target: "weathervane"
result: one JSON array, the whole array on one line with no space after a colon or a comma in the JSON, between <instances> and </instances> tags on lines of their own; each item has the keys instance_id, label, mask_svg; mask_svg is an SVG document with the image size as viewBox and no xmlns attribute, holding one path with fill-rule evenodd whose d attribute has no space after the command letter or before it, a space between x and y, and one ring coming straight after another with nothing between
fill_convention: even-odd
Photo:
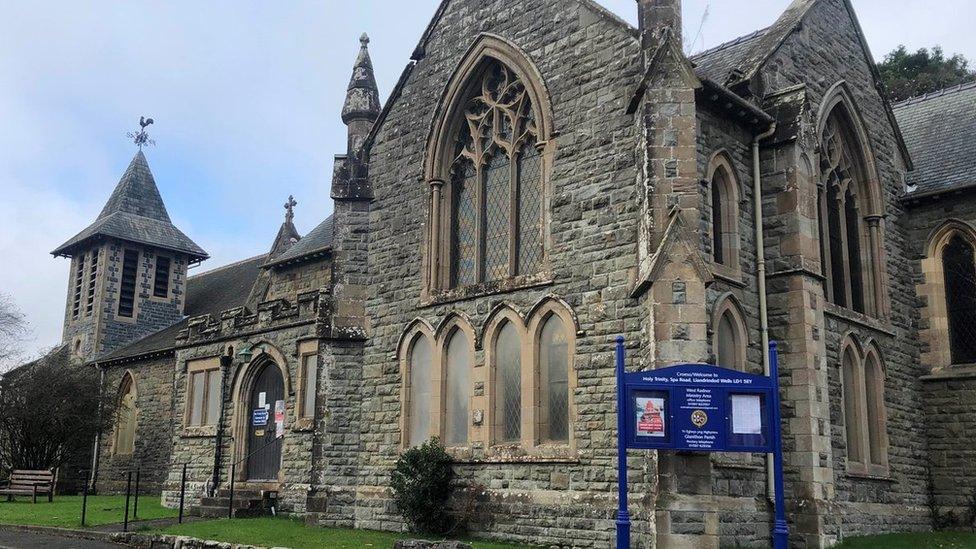
<instances>
[{"instance_id":1,"label":"weathervane","mask_svg":"<svg viewBox=\"0 0 976 549\"><path fill-rule=\"evenodd\" d=\"M286 210L286 222L291 222L294 217L294 207L298 205L298 202L294 199L293 195L289 195L288 201L283 205Z\"/></svg>"},{"instance_id":2,"label":"weathervane","mask_svg":"<svg viewBox=\"0 0 976 549\"><path fill-rule=\"evenodd\" d=\"M148 145L155 146L155 141L151 139L145 129L155 121L151 118L147 118L141 115L140 122L141 130L137 133L129 132L126 134L139 148L140 151L144 145Z\"/></svg>"}]
</instances>

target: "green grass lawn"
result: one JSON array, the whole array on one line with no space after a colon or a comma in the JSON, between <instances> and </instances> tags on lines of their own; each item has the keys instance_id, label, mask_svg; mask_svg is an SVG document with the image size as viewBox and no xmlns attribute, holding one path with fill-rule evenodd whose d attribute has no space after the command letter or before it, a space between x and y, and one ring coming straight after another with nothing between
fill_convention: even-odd
<instances>
[{"instance_id":1,"label":"green grass lawn","mask_svg":"<svg viewBox=\"0 0 976 549\"><path fill-rule=\"evenodd\" d=\"M396 539L403 539L408 535L363 530L359 530L307 527L300 521L286 518L256 518L250 519L221 520L193 522L164 528L159 532L234 543L243 543L264 546L283 546L295 549L316 549L324 547L339 549L390 548ZM471 541L474 549L511 549L518 546L487 542Z\"/></svg>"},{"instance_id":2,"label":"green grass lawn","mask_svg":"<svg viewBox=\"0 0 976 549\"><path fill-rule=\"evenodd\" d=\"M968 533L944 532L936 533L896 534L850 538L834 548L836 549L961 549L976 548L976 534Z\"/></svg>"},{"instance_id":3,"label":"green grass lawn","mask_svg":"<svg viewBox=\"0 0 976 549\"><path fill-rule=\"evenodd\" d=\"M55 496L53 503L48 503L46 499L39 499L37 504L32 504L29 498L20 497L12 502L7 502L4 497L0 497L0 524L11 524L60 527L69 528L80 528L82 496ZM86 525L93 526L123 522L125 503L125 496L89 496L87 504ZM138 520L156 519L177 516L178 510L162 508L159 496L141 496L139 500ZM132 516L134 497L130 502L130 521L137 520Z\"/></svg>"}]
</instances>

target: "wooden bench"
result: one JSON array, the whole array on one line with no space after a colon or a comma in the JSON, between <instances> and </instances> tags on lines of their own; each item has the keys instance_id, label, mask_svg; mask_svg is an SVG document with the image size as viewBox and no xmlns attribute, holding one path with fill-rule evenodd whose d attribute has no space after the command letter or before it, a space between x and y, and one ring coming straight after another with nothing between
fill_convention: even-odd
<instances>
[{"instance_id":1,"label":"wooden bench","mask_svg":"<svg viewBox=\"0 0 976 549\"><path fill-rule=\"evenodd\" d=\"M0 495L7 495L7 501L11 501L15 495L32 496L32 502L36 504L38 494L46 494L49 502L53 501L53 494L55 482L55 473L50 470L14 470L7 481L0 481Z\"/></svg>"}]
</instances>

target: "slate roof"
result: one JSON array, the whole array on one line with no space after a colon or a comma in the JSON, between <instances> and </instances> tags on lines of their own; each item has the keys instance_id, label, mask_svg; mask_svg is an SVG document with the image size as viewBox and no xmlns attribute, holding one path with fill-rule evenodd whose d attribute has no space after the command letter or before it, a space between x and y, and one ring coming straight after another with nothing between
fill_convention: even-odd
<instances>
[{"instance_id":1,"label":"slate roof","mask_svg":"<svg viewBox=\"0 0 976 549\"><path fill-rule=\"evenodd\" d=\"M915 170L908 173L906 197L908 198L976 185L976 81L908 100L894 105L894 112L914 162Z\"/></svg>"},{"instance_id":2,"label":"slate roof","mask_svg":"<svg viewBox=\"0 0 976 549\"><path fill-rule=\"evenodd\" d=\"M185 307L185 319L162 330L158 331L100 358L97 362L106 362L139 356L174 349L176 342L176 336L186 327L187 319L206 314L216 315L223 311L244 305L263 264L267 260L267 255L261 255L192 276L187 279L187 293Z\"/></svg>"},{"instance_id":3,"label":"slate roof","mask_svg":"<svg viewBox=\"0 0 976 549\"><path fill-rule=\"evenodd\" d=\"M308 256L326 251L332 248L333 226L334 215L331 215L285 252L273 260L268 262L266 266L270 267L291 262L298 261Z\"/></svg>"},{"instance_id":4,"label":"slate roof","mask_svg":"<svg viewBox=\"0 0 976 549\"><path fill-rule=\"evenodd\" d=\"M91 239L99 237L111 237L188 254L195 260L207 259L208 254L173 224L169 217L144 154L141 150L136 153L95 222L52 252L55 256L71 256L75 250Z\"/></svg>"},{"instance_id":5,"label":"slate roof","mask_svg":"<svg viewBox=\"0 0 976 549\"><path fill-rule=\"evenodd\" d=\"M762 29L690 56L699 76L720 84L726 84L733 70L742 70L741 68L751 52L755 43L764 36L768 29Z\"/></svg>"}]
</instances>

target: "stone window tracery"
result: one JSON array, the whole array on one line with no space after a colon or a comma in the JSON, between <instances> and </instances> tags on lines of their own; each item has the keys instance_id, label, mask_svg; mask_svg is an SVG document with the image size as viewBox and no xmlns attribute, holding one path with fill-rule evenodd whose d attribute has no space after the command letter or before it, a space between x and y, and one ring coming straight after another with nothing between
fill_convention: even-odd
<instances>
[{"instance_id":1,"label":"stone window tracery","mask_svg":"<svg viewBox=\"0 0 976 549\"><path fill-rule=\"evenodd\" d=\"M830 112L823 127L820 144L820 185L818 211L820 216L821 262L827 300L839 306L876 317L884 315L884 300L881 222L882 216L877 197L876 181L870 176L862 141L854 127L849 109L840 101Z\"/></svg>"},{"instance_id":2,"label":"stone window tracery","mask_svg":"<svg viewBox=\"0 0 976 549\"><path fill-rule=\"evenodd\" d=\"M482 71L458 123L453 158L450 165L452 205L450 215L451 223L450 286L457 287L509 278L519 275L536 273L540 269L542 258L542 195L541 158L532 102L522 81L511 69L492 59Z\"/></svg>"}]
</instances>

